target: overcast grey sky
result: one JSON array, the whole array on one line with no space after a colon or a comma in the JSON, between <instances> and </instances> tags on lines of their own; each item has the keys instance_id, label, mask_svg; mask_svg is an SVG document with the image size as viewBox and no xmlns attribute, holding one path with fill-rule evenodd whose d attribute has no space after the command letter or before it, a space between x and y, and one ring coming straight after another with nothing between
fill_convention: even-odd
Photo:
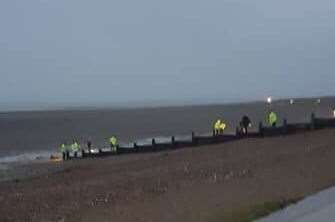
<instances>
[{"instance_id":1,"label":"overcast grey sky","mask_svg":"<svg viewBox=\"0 0 335 222\"><path fill-rule=\"evenodd\" d=\"M0 0L0 101L1 109L71 105L127 105L145 103L161 104L190 102L197 103L244 101L262 99L268 94L277 97L327 95L335 94L335 2L331 0L207 0L46 0Z\"/></svg>"}]
</instances>

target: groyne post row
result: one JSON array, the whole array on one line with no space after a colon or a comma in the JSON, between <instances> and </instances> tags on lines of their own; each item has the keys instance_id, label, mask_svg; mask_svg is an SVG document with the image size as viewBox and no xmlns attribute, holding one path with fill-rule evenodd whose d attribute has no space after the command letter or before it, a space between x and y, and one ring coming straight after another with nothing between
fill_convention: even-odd
<instances>
[{"instance_id":1,"label":"groyne post row","mask_svg":"<svg viewBox=\"0 0 335 222\"><path fill-rule=\"evenodd\" d=\"M258 127L258 132L249 132L246 136L237 128L235 134L225 134L215 135L215 134L208 136L197 136L193 131L191 135L191 140L182 140L178 141L175 136L171 136L171 142L157 143L155 138L152 139L151 144L143 145L139 145L135 142L132 147L118 147L117 152L108 151L104 151L100 149L98 153L93 153L87 150L82 150L81 156L75 157L72 155L67 157L70 159L84 158L95 157L99 157L132 153L137 153L154 152L166 150L171 150L181 148L194 147L204 145L216 144L234 141L246 138L258 138L275 136L288 135L297 133L326 128L335 127L335 118L317 118L313 112L311 115L310 122L306 123L288 123L286 119L283 119L282 125L275 127L270 126L266 126L260 121Z\"/></svg>"}]
</instances>

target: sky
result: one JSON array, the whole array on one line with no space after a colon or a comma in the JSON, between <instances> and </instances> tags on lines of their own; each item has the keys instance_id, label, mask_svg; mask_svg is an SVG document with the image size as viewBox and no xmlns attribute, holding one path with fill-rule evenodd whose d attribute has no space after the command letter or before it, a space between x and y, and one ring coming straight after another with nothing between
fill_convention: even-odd
<instances>
[{"instance_id":1,"label":"sky","mask_svg":"<svg viewBox=\"0 0 335 222\"><path fill-rule=\"evenodd\" d=\"M274 97L300 97L330 95L335 95L335 2L331 0L253 0L140 0L0 0L0 110L46 108L69 106L124 106L178 104L224 103L257 100L261 100L270 94Z\"/></svg>"}]
</instances>

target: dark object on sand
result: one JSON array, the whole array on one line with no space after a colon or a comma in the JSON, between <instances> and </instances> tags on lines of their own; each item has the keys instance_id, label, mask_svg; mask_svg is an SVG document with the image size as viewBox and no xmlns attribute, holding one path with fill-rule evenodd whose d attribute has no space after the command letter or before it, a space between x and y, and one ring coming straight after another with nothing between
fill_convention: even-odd
<instances>
[{"instance_id":1,"label":"dark object on sand","mask_svg":"<svg viewBox=\"0 0 335 222\"><path fill-rule=\"evenodd\" d=\"M68 160L70 160L70 153L68 149L66 152L66 154L65 159Z\"/></svg>"},{"instance_id":2,"label":"dark object on sand","mask_svg":"<svg viewBox=\"0 0 335 222\"><path fill-rule=\"evenodd\" d=\"M90 140L87 141L88 152L91 153L91 148L92 144Z\"/></svg>"},{"instance_id":3,"label":"dark object on sand","mask_svg":"<svg viewBox=\"0 0 335 222\"><path fill-rule=\"evenodd\" d=\"M241 123L240 121L241 131L242 129L242 134L247 135L248 133L248 127L250 126L251 122L250 118L248 116L244 115L242 118Z\"/></svg>"}]
</instances>

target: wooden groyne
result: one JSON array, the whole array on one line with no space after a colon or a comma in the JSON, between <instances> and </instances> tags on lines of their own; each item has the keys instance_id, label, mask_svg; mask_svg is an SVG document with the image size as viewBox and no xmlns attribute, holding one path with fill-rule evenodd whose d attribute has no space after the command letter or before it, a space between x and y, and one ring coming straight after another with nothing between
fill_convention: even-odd
<instances>
[{"instance_id":1,"label":"wooden groyne","mask_svg":"<svg viewBox=\"0 0 335 222\"><path fill-rule=\"evenodd\" d=\"M82 150L80 155L74 157L73 153L70 153L68 159L91 158L98 157L104 157L114 155L119 155L126 154L135 153L158 152L168 150L173 150L183 148L201 146L206 145L226 143L247 138L257 138L278 136L282 136L305 132L315 130L335 127L335 118L318 118L313 114L311 114L310 122L306 123L288 123L285 118L282 123L278 127L266 126L260 121L257 132L251 132L246 135L241 134L237 129L235 134L224 134L216 135L204 136L196 135L193 131L191 135L191 139L187 140L177 140L173 135L170 141L162 143L157 142L155 138L152 139L151 144L141 145L134 143L132 147L118 147L117 152L99 150L99 152L93 153L86 150Z\"/></svg>"}]
</instances>

